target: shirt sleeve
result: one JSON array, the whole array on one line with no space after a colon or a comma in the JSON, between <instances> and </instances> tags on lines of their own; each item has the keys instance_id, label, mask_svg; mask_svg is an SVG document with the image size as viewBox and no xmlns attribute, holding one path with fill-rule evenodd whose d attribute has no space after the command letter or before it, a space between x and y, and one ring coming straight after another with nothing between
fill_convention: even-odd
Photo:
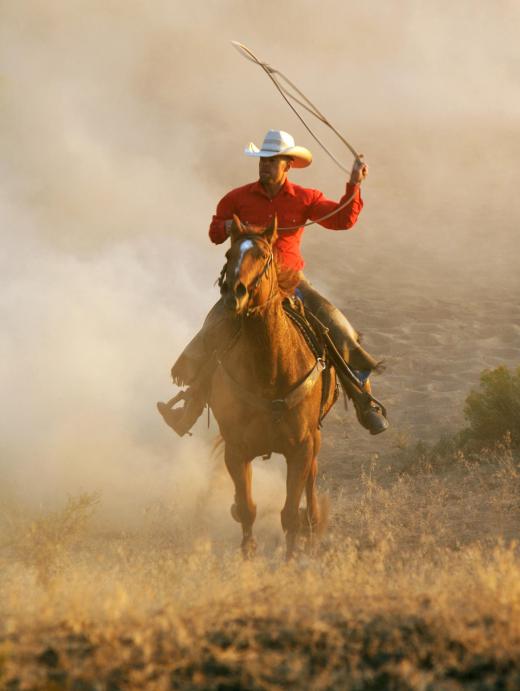
<instances>
[{"instance_id":1,"label":"shirt sleeve","mask_svg":"<svg viewBox=\"0 0 520 691\"><path fill-rule=\"evenodd\" d=\"M236 213L234 201L232 195L229 193L221 199L217 206L215 214L213 215L209 230L209 236L212 242L216 244L222 244L228 237L225 226L225 221L232 219L234 213Z\"/></svg>"},{"instance_id":2,"label":"shirt sleeve","mask_svg":"<svg viewBox=\"0 0 520 691\"><path fill-rule=\"evenodd\" d=\"M322 192L315 190L313 199L308 211L310 220L317 220L333 212L344 204L352 197L351 201L343 209L327 218L322 221L318 221L320 225L328 229L335 230L343 230L351 228L356 222L363 207L363 203L360 193L360 184L355 184L347 183L345 193L339 202L335 202L325 197Z\"/></svg>"}]
</instances>

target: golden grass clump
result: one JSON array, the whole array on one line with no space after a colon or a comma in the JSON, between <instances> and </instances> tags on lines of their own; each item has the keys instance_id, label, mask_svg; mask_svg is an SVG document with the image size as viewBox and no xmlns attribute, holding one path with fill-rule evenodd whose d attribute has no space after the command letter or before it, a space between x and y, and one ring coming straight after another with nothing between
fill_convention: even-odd
<instances>
[{"instance_id":1,"label":"golden grass clump","mask_svg":"<svg viewBox=\"0 0 520 691\"><path fill-rule=\"evenodd\" d=\"M5 555L14 563L20 563L28 569L34 571L38 583L47 587L60 569L64 567L64 558L78 543L84 535L93 512L99 501L99 495L84 493L76 497L70 497L62 509L46 512L41 512L36 516L28 514L20 509L4 507L1 512L2 520L1 533L4 537L0 544Z\"/></svg>"}]
</instances>

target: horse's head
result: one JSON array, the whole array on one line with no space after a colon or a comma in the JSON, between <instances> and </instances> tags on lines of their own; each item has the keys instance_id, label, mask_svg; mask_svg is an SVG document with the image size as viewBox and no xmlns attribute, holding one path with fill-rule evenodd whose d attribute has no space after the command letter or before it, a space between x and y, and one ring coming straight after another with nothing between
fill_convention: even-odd
<instances>
[{"instance_id":1,"label":"horse's head","mask_svg":"<svg viewBox=\"0 0 520 691\"><path fill-rule=\"evenodd\" d=\"M243 226L238 217L234 216L230 235L231 241L231 246L226 255L227 263L221 287L221 293L225 306L237 315L248 314L269 301L273 294L276 281L272 246L276 238L277 228L277 222L276 217L266 229L255 229Z\"/></svg>"}]
</instances>

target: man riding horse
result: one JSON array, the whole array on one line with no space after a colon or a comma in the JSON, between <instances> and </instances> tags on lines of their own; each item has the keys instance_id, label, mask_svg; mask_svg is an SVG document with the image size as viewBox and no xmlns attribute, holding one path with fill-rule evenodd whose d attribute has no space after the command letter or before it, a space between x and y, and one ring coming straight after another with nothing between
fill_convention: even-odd
<instances>
[{"instance_id":1,"label":"man riding horse","mask_svg":"<svg viewBox=\"0 0 520 691\"><path fill-rule=\"evenodd\" d=\"M304 188L289 182L288 173L291 167L302 168L312 164L312 154L308 149L295 145L293 137L284 131L269 130L260 149L251 142L245 150L246 155L259 158L259 180L230 191L219 202L209 229L210 240L217 244L225 242L230 235L234 216L238 217L245 227L264 227L277 217L279 228L274 250L278 266L297 273L297 294L303 301L305 309L313 313L327 328L336 348L362 384L362 388L351 384L348 379L340 378L346 395L353 401L359 422L374 436L388 429L388 423L381 408L369 394L371 390L369 376L378 363L361 347L357 333L346 317L309 283L303 273L304 262L299 248L306 221L315 221L329 230L342 230L351 228L356 222L363 205L360 193L360 183L368 174L367 164L361 159L355 160L345 194L338 203L328 199L318 190ZM167 424L181 436L188 432L201 414L208 399L208 389L215 366L214 353L223 348L232 337L230 313L221 299L211 309L201 330L188 345L172 368L173 381L180 386L189 386L188 391L180 392L169 404L159 403L158 408ZM184 407L172 408L172 403L184 399Z\"/></svg>"}]
</instances>

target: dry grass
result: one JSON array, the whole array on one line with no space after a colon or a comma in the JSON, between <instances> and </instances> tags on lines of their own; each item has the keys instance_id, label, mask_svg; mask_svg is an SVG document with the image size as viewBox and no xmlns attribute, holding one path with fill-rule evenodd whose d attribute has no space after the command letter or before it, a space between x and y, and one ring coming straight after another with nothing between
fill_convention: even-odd
<instances>
[{"instance_id":1,"label":"dry grass","mask_svg":"<svg viewBox=\"0 0 520 691\"><path fill-rule=\"evenodd\" d=\"M3 507L1 513L3 532L5 536L2 546L4 554L12 562L18 562L34 573L38 584L47 588L53 587L57 573L64 568L64 562L73 547L79 543L86 532L89 521L99 500L99 496L85 493L75 497L70 497L64 507L60 510L34 515L28 515L16 507Z\"/></svg>"},{"instance_id":2,"label":"dry grass","mask_svg":"<svg viewBox=\"0 0 520 691\"><path fill-rule=\"evenodd\" d=\"M302 556L285 566L282 547L245 564L232 545L209 540L207 527L189 526L169 507L149 507L140 535L105 535L85 530L94 498L72 499L63 511L10 524L11 540L2 553L0 584L0 679L6 689L415 689L516 689L520 687L520 556L516 541L520 515L518 465L507 442L470 459L459 452L434 462L426 453L411 470L409 454L395 459L392 469L373 461L351 493L330 496L332 511L329 530L316 557Z\"/></svg>"}]
</instances>

